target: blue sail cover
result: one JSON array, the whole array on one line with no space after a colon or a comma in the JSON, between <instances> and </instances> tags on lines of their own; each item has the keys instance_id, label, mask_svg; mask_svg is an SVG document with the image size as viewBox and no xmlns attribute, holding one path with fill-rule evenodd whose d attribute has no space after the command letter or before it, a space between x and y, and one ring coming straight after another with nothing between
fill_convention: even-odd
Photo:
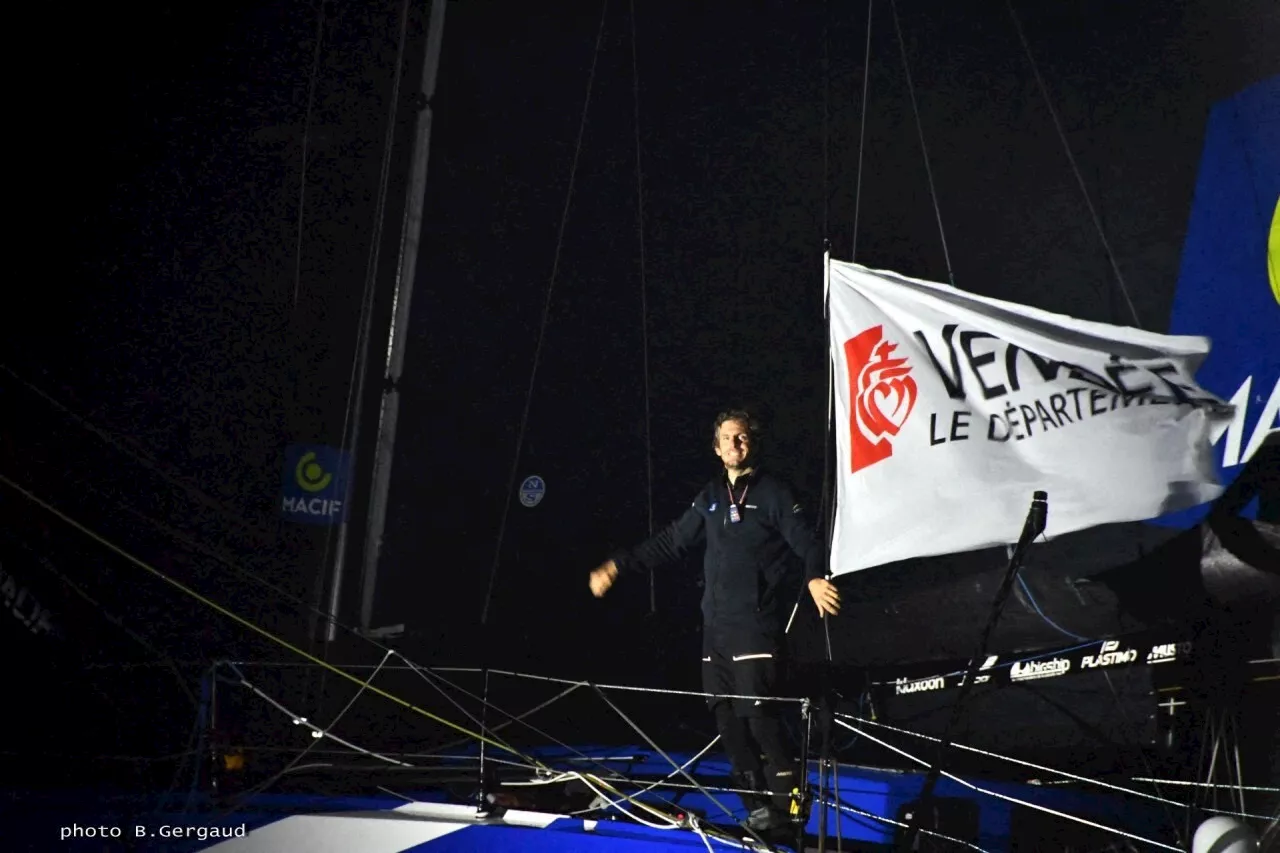
<instances>
[{"instance_id":1,"label":"blue sail cover","mask_svg":"<svg viewBox=\"0 0 1280 853\"><path fill-rule=\"evenodd\" d=\"M1280 282L1275 281L1280 228L1280 75L1257 83L1214 106L1208 121L1169 328L1170 333L1206 335L1212 339L1212 350L1197 376L1202 386L1237 405L1236 418L1215 444L1224 484L1232 481L1268 431L1276 429L1280 392ZM1185 528L1200 520L1206 506L1160 518L1159 522Z\"/></svg>"}]
</instances>

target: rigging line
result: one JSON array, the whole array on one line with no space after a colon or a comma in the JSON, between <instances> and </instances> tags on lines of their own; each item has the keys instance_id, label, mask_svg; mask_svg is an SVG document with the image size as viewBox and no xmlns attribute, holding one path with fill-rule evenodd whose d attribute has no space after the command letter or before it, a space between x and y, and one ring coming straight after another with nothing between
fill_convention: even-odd
<instances>
[{"instance_id":1,"label":"rigging line","mask_svg":"<svg viewBox=\"0 0 1280 853\"><path fill-rule=\"evenodd\" d=\"M571 779L575 778L582 782L601 800L609 807L616 809L624 815L641 824L651 828L666 830L675 830L680 828L680 822L668 815L660 815L656 810L646 809L654 814L658 814L666 819L667 823L663 825L652 823L622 808L621 803L625 801L631 801L625 795L617 801L611 799L592 784L589 777L584 774L572 773L564 774L564 779ZM638 805L644 805L638 801L633 801Z\"/></svg>"},{"instance_id":2,"label":"rigging line","mask_svg":"<svg viewBox=\"0 0 1280 853\"><path fill-rule=\"evenodd\" d=\"M104 618L157 658L159 663L171 673L183 693L190 701L193 708L198 708L200 703L183 677L177 663L170 657L162 652L145 637L131 629L120 617L116 616L101 603L43 557L39 557L37 561L42 568L55 576L58 580L86 602L97 608Z\"/></svg>"},{"instance_id":3,"label":"rigging line","mask_svg":"<svg viewBox=\"0 0 1280 853\"><path fill-rule=\"evenodd\" d=\"M305 203L311 122L312 120L322 47L326 0L318 0L318 5L315 40L302 136L298 205L294 266L293 312L296 316L300 292Z\"/></svg>"},{"instance_id":4,"label":"rigging line","mask_svg":"<svg viewBox=\"0 0 1280 853\"><path fill-rule=\"evenodd\" d=\"M193 496L206 506L237 526L261 537L253 544L262 545L266 540L265 528L256 527L256 523L237 514L216 498L181 477L166 470L169 466L139 447L133 445L133 440L118 436L97 425L35 384L24 378L7 365L0 363L0 369L38 396L59 410L96 437L151 470L167 482Z\"/></svg>"},{"instance_id":5,"label":"rigging line","mask_svg":"<svg viewBox=\"0 0 1280 853\"><path fill-rule=\"evenodd\" d=\"M279 772L243 794L238 799L222 816L230 815L247 805L251 798L263 792L296 768L301 769L299 765L315 746L327 737L343 742L329 734L381 671L383 666L393 653L389 649L380 663L327 726L322 729L309 724L312 736L310 743L295 755L293 759ZM300 718L295 718L295 724L307 724ZM403 763L392 760L391 763Z\"/></svg>"},{"instance_id":6,"label":"rigging line","mask_svg":"<svg viewBox=\"0 0 1280 853\"><path fill-rule=\"evenodd\" d=\"M949 283L954 287L955 282L935 185L913 83L906 49L898 15L896 0L890 0L897 40L899 44L914 117L919 140L921 145L932 202L939 230Z\"/></svg>"},{"instance_id":7,"label":"rigging line","mask_svg":"<svg viewBox=\"0 0 1280 853\"><path fill-rule=\"evenodd\" d=\"M824 0L822 11L822 34L823 114L822 137L823 166L822 187L823 206L822 225L824 276L823 315L827 322L827 378L828 404L824 434L823 482L817 522L822 536L829 528L825 523L834 506L831 472L831 432L832 400L831 396L832 366L829 349L830 333L829 303L831 246L829 221L830 215L830 78L829 45L830 13L828 0ZM824 630L827 663L832 660L829 624L825 611L819 613ZM824 575L829 575L831 559L830 538L826 537ZM791 617L786 625L788 633L807 584L802 584Z\"/></svg>"},{"instance_id":8,"label":"rigging line","mask_svg":"<svg viewBox=\"0 0 1280 853\"><path fill-rule=\"evenodd\" d=\"M636 781L610 767L602 760L587 755L574 747L559 740L543 730L524 720L511 714L498 706L478 696L428 668L424 667L422 669L463 695L484 704L485 706L506 717L512 722L517 722L535 734L563 749L589 764L593 764L607 772L609 780L638 786ZM621 794L617 789L610 786L602 779L596 778L614 793ZM679 808L674 804L660 797L660 801L674 808ZM644 808L650 808L637 801L637 804ZM625 799L631 800L633 798L622 794ZM500 674L491 670L492 674Z\"/></svg>"},{"instance_id":9,"label":"rigging line","mask_svg":"<svg viewBox=\"0 0 1280 853\"><path fill-rule=\"evenodd\" d=\"M1139 782L1156 783L1172 786L1183 786L1217 788L1235 788L1235 785L1226 785L1215 783L1208 783L1196 781L1165 779L1159 779L1148 777L1131 777L1131 781ZM1242 790L1269 793L1280 793L1280 787L1258 786L1244 786Z\"/></svg>"},{"instance_id":10,"label":"rigging line","mask_svg":"<svg viewBox=\"0 0 1280 853\"><path fill-rule=\"evenodd\" d=\"M1065 636L1078 641L1091 642L1096 640L1076 634L1060 626L1045 614L1031 592L1024 579L1019 575L1018 582L1021 590L1035 612L1046 624Z\"/></svg>"},{"instance_id":11,"label":"rigging line","mask_svg":"<svg viewBox=\"0 0 1280 853\"><path fill-rule=\"evenodd\" d=\"M978 786L943 769L939 774L957 783L976 792L1062 818L1067 820L1154 846L1181 853L1182 848L1150 839L1054 809L1029 801L1023 800L989 789ZM926 768L932 768L929 763L862 730L862 736ZM861 731L842 720L836 720L836 723L852 731Z\"/></svg>"},{"instance_id":12,"label":"rigging line","mask_svg":"<svg viewBox=\"0 0 1280 853\"><path fill-rule=\"evenodd\" d=\"M220 553L211 546L204 545L197 540L131 506L121 503L118 507L146 522L178 542L224 565L243 578L253 582L270 591L285 602L298 606L310 614L324 617L328 615L318 607L264 578L257 573L241 566L229 557ZM387 652L389 648L357 629L339 620L331 620L335 627L367 643L378 651ZM91 492L102 494L89 482L78 484ZM280 662L275 665L290 666L311 666L300 662ZM203 662L182 662L192 666L202 666ZM373 665L352 667L356 669L367 668Z\"/></svg>"},{"instance_id":13,"label":"rigging line","mask_svg":"<svg viewBox=\"0 0 1280 853\"><path fill-rule=\"evenodd\" d=\"M1161 803L1167 806L1174 805L1184 808L1191 808L1187 803L1108 782L1076 774L975 747L957 743L952 743L957 749L1041 771L1054 774L1078 782L1082 782L1135 797ZM882 729L932 742L939 742L937 737L849 714L839 713L839 717L875 726ZM1238 814L1235 816L1254 817L1256 815Z\"/></svg>"},{"instance_id":14,"label":"rigging line","mask_svg":"<svg viewBox=\"0 0 1280 853\"><path fill-rule=\"evenodd\" d=\"M733 812L703 787L699 782L664 751L596 685L591 685L593 689L601 699L657 752L706 797L730 818L735 819ZM768 849L772 849L760 836L757 832L744 822L742 826L757 842Z\"/></svg>"},{"instance_id":15,"label":"rigging line","mask_svg":"<svg viewBox=\"0 0 1280 853\"><path fill-rule=\"evenodd\" d=\"M736 694L716 694L664 688L652 688L628 685L596 684L589 682L496 669L488 669L492 674L533 680L592 687L601 689L685 696L702 698L739 699L757 699L764 701L787 702L801 704L807 700L796 697L785 697ZM446 667L434 667L434 672L461 672L478 673L484 671L478 668Z\"/></svg>"},{"instance_id":16,"label":"rigging line","mask_svg":"<svg viewBox=\"0 0 1280 853\"><path fill-rule=\"evenodd\" d=\"M198 785L200 768L203 763L206 741L203 709L198 709L192 720L187 742L189 749L193 750L194 763L185 756L175 768L169 784L164 793L159 799L156 811L163 811L168 808L170 797L176 796L178 786L190 768L191 773L187 796L183 799L181 811L185 814L191 805L192 791Z\"/></svg>"},{"instance_id":17,"label":"rigging line","mask_svg":"<svg viewBox=\"0 0 1280 853\"><path fill-rule=\"evenodd\" d=\"M904 829L909 828L909 824L890 818L850 806L838 798L832 799L824 799L825 807L833 808L866 818L870 818L880 822L896 826ZM921 828L919 831L923 834L942 839L981 853L990 853L985 849L963 840L934 831ZM837 828L842 822L837 820Z\"/></svg>"},{"instance_id":18,"label":"rigging line","mask_svg":"<svg viewBox=\"0 0 1280 853\"><path fill-rule=\"evenodd\" d=\"M1033 595L1020 572L1017 579L1020 589L1036 614L1040 616L1041 620L1065 636L1077 641L1092 642L1097 640L1076 634L1062 627L1045 614ZM1006 545L1006 559L1013 559L1014 545ZM1047 542L1047 538L1042 534L1040 538Z\"/></svg>"},{"instance_id":19,"label":"rigging line","mask_svg":"<svg viewBox=\"0 0 1280 853\"><path fill-rule=\"evenodd\" d=\"M824 560L823 572L825 579L830 577L836 506L832 446L835 440L833 428L834 408L834 362L831 351L831 322L829 308L829 287L831 256L829 239L824 239L824 296L823 311L826 322L826 373L827 407L825 419L822 493L819 504L819 516L815 521L817 529L815 534L822 537ZM828 665L833 660L829 624L826 613L820 610L819 615L824 630L826 659ZM802 582L793 611L792 619L808 585ZM787 629L788 633L792 623L789 619Z\"/></svg>"},{"instance_id":20,"label":"rigging line","mask_svg":"<svg viewBox=\"0 0 1280 853\"><path fill-rule=\"evenodd\" d=\"M568 179L565 199L559 224L551 272L546 291L539 330L531 365L529 381L518 430L515 450L507 486L503 496L503 507L481 619L481 624L486 624L516 481L539 363L543 348L554 288L558 276L564 239L583 142L593 87L605 29L608 0L602 0L602 7L577 136Z\"/></svg>"},{"instance_id":21,"label":"rigging line","mask_svg":"<svg viewBox=\"0 0 1280 853\"><path fill-rule=\"evenodd\" d=\"M326 0L317 0L316 25L311 69L308 80L306 106L302 131L294 257L293 294L286 327L283 331L285 345L283 349L288 355L284 360L282 384L288 395L279 410L279 427L281 434L288 434L290 417L296 408L301 370L298 360L296 341L301 284L305 220L307 178L310 152L311 130L323 42L323 36L326 13Z\"/></svg>"},{"instance_id":22,"label":"rigging line","mask_svg":"<svg viewBox=\"0 0 1280 853\"><path fill-rule=\"evenodd\" d=\"M840 775L837 761L835 766L832 769L832 794L836 802L841 802L841 798L839 786L839 781ZM837 819L836 823L837 847L837 853L843 853L843 842L842 827L843 821Z\"/></svg>"},{"instance_id":23,"label":"rigging line","mask_svg":"<svg viewBox=\"0 0 1280 853\"><path fill-rule=\"evenodd\" d=\"M490 732L495 733L509 726L514 722L521 722L528 717L552 704L584 686L583 684L573 684L554 696L520 714L516 715L507 721L490 727ZM465 738L444 743L434 749L441 750L454 748L467 742Z\"/></svg>"},{"instance_id":24,"label":"rigging line","mask_svg":"<svg viewBox=\"0 0 1280 853\"><path fill-rule=\"evenodd\" d=\"M644 391L644 439L646 455L648 536L652 536L654 531L653 489L654 484L651 435L651 398L648 323L646 260L644 225L644 202L641 137L640 132L640 107L635 10L635 0L630 0L631 46L637 196L637 226L638 230L642 345ZM656 613L656 573L650 571L650 613Z\"/></svg>"},{"instance_id":25,"label":"rigging line","mask_svg":"<svg viewBox=\"0 0 1280 853\"><path fill-rule=\"evenodd\" d=\"M608 781L598 776L593 776L598 783L624 800L663 818L670 820L669 816L664 815L645 803L636 799L639 794L651 790L652 786L636 794L627 795L611 785L609 781L638 787L640 783L609 767L605 760L594 758L559 740L535 726L495 705L441 676L430 668L422 667L423 670L465 696L480 702L502 715L508 717L511 722L518 722L534 733L560 747L583 761L601 768L608 774ZM674 809L679 809L679 806L663 797L657 797L660 802ZM579 773L577 777L586 782L586 778ZM494 674L501 674L497 671L488 670ZM598 693L599 687L591 685ZM710 748L710 743L702 752ZM585 682L577 686L586 686ZM419 675L425 676L420 671Z\"/></svg>"},{"instance_id":26,"label":"rigging line","mask_svg":"<svg viewBox=\"0 0 1280 853\"><path fill-rule=\"evenodd\" d=\"M1147 773L1154 774L1154 770L1143 748L1138 735L1138 726L1134 724L1115 686L1109 671L1103 669L1104 678L1115 701L1127 740L1131 740ZM1185 847L1185 839L1168 804L1173 801L1164 800L1161 788L1156 785L1156 794L1164 803L1164 811L1179 845Z\"/></svg>"},{"instance_id":27,"label":"rigging line","mask_svg":"<svg viewBox=\"0 0 1280 853\"><path fill-rule=\"evenodd\" d=\"M1028 61L1031 66L1037 85L1050 115L1099 237L1113 272L1136 326L1142 329L1142 324L1133 302L1101 221L1053 104L1018 17L1010 0L1006 0L1005 4Z\"/></svg>"},{"instance_id":28,"label":"rigging line","mask_svg":"<svg viewBox=\"0 0 1280 853\"><path fill-rule=\"evenodd\" d=\"M321 659L221 605L112 543L0 473L0 481L89 538L95 541L146 572L243 627L332 674L358 685L364 684L363 680L341 668ZM388 691L369 685L367 690L406 709L476 740L483 740L493 746L509 751L502 745L451 721L423 709ZM516 753L518 757L529 761L527 757Z\"/></svg>"},{"instance_id":29,"label":"rigging line","mask_svg":"<svg viewBox=\"0 0 1280 853\"><path fill-rule=\"evenodd\" d=\"M371 319L375 280L381 253L382 234L385 224L386 207L389 190L391 162L399 103L399 96L407 35L409 0L404 0L401 9L397 54L393 65L392 88L388 103L387 123L384 138L373 227L369 247L362 295L360 325L351 370L351 385L363 385L363 371L358 370L360 363L364 361L364 349L369 333L368 329ZM349 389L342 436L345 445L349 427L353 432L359 429L358 418L353 417L353 408L358 412L360 401L359 387L353 395Z\"/></svg>"},{"instance_id":30,"label":"rigging line","mask_svg":"<svg viewBox=\"0 0 1280 853\"><path fill-rule=\"evenodd\" d=\"M235 560L221 553L212 546L201 543L196 538L177 529L132 506L121 502L118 507L155 528L175 541L225 566L237 575L274 593L285 602L296 605L317 615L327 615L318 608L308 604L305 600L264 578L252 570L241 567ZM85 489L99 495L104 494L90 483L82 483ZM364 636L354 629L339 625L352 633Z\"/></svg>"},{"instance_id":31,"label":"rigging line","mask_svg":"<svg viewBox=\"0 0 1280 853\"><path fill-rule=\"evenodd\" d=\"M432 756L413 753L405 753L375 752L359 746L320 728L309 722L305 717L301 717L246 679L235 664L230 662L222 662L234 672L238 680L228 682L245 688L285 715L296 725L300 725L310 730L315 738L325 738L347 748L347 751L331 750L313 750L318 753L336 755L345 755L353 752L394 765L401 770L413 770L419 772L450 769L425 767L394 759L389 756L398 755L415 758ZM531 764L494 759L489 759L493 762L536 771L538 768ZM284 752L293 750L281 747L246 747L247 750ZM349 769L375 769L352 767ZM389 768L380 767L383 771Z\"/></svg>"},{"instance_id":32,"label":"rigging line","mask_svg":"<svg viewBox=\"0 0 1280 853\"><path fill-rule=\"evenodd\" d=\"M497 740L498 738L493 728L489 727L468 710L427 675L449 684L447 680L430 672L428 668L410 663L411 668L430 686L474 724L479 727L480 731ZM484 744L480 746L481 773L482 777L484 773L483 763L486 757L483 750ZM487 700L481 699L482 708L492 707ZM509 751L515 751L508 746Z\"/></svg>"},{"instance_id":33,"label":"rigging line","mask_svg":"<svg viewBox=\"0 0 1280 853\"><path fill-rule=\"evenodd\" d=\"M390 761L392 756L399 756L405 758L428 759L451 762L478 762L478 755L441 755L430 753L383 751L377 753L352 745L350 749L315 749L312 754L343 756L349 755L352 749L361 754L365 754L383 761ZM261 753L270 753L293 752L293 748L274 746L261 746L249 744L238 744L238 748L246 752ZM427 771L439 771L458 768L453 764L439 766L425 765L412 765L405 762L392 762L403 768ZM488 758L490 762L530 770L538 770L534 766L518 762ZM329 739L341 743L340 739L330 733ZM239 684L232 680L224 683ZM303 719L290 715L290 719Z\"/></svg>"},{"instance_id":34,"label":"rigging line","mask_svg":"<svg viewBox=\"0 0 1280 853\"><path fill-rule=\"evenodd\" d=\"M867 0L867 22L863 74L863 85L856 180L853 234L850 261L856 261L859 229L860 202L862 185L867 105L869 93L869 72L871 49L873 0Z\"/></svg>"},{"instance_id":35,"label":"rigging line","mask_svg":"<svg viewBox=\"0 0 1280 853\"><path fill-rule=\"evenodd\" d=\"M184 759L194 754L199 750L189 749L179 752L153 756L146 756L107 754L55 753L42 749L33 750L0 750L0 755L15 757L37 756L47 759L61 759L69 761L83 760L94 761L116 761L132 763L161 763Z\"/></svg>"},{"instance_id":36,"label":"rigging line","mask_svg":"<svg viewBox=\"0 0 1280 853\"><path fill-rule=\"evenodd\" d=\"M718 733L708 744L676 770L671 771L664 777L641 788L631 796L647 793L660 786L677 786L679 783L670 783L669 780L683 770L694 764L706 754L720 739ZM589 813L592 808L568 812L569 816L576 816L582 814ZM759 793L754 791L750 793Z\"/></svg>"},{"instance_id":37,"label":"rigging line","mask_svg":"<svg viewBox=\"0 0 1280 853\"><path fill-rule=\"evenodd\" d=\"M394 62L374 214L361 299L361 309L351 361L339 447L349 448L354 462L361 434L361 424L369 359L368 352L376 291L376 278L380 258L400 97L401 81L407 40L410 0L402 0L396 55ZM333 526L327 526L313 590L318 604L325 589L325 573L329 569L334 535ZM336 552L333 556L333 587L329 589L331 603L336 601L339 594L340 574L338 569L346 558L348 522L344 521L338 527ZM327 641L337 614L330 612L325 614L324 635ZM314 651L318 634L314 625L308 636L308 651ZM327 673L320 672L318 690L323 700ZM321 657L327 661L330 643L326 641L321 647ZM347 491L351 497L353 483L347 483Z\"/></svg>"},{"instance_id":38,"label":"rigging line","mask_svg":"<svg viewBox=\"0 0 1280 853\"><path fill-rule=\"evenodd\" d=\"M823 204L822 225L822 238L829 243L830 195L830 71L829 53L830 5L829 0L824 0L822 10L822 43L823 107L822 142L823 164L822 189Z\"/></svg>"}]
</instances>

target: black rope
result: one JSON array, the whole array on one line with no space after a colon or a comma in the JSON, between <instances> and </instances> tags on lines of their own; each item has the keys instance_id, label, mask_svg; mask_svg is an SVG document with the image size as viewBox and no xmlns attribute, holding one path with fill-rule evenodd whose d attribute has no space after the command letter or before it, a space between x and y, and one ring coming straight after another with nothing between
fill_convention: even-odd
<instances>
[{"instance_id":1,"label":"black rope","mask_svg":"<svg viewBox=\"0 0 1280 853\"><path fill-rule=\"evenodd\" d=\"M592 688L603 701L616 713L660 755L682 775L703 795L730 817L734 817L733 812L715 797L690 774L664 751L596 685L592 684ZM769 849L773 849L761 836L744 821L741 825L760 844Z\"/></svg>"},{"instance_id":2,"label":"black rope","mask_svg":"<svg viewBox=\"0 0 1280 853\"><path fill-rule=\"evenodd\" d=\"M587 83L587 88L580 120L558 232L551 273L548 283L537 340L531 366L528 386L517 434L517 439L507 486L503 496L503 510L496 540L492 565L481 616L481 623L486 625L488 616L519 467L538 368L543 348L554 288L558 276L565 232L573 194L596 72L605 28L608 0L603 0L599 25Z\"/></svg>"},{"instance_id":3,"label":"black rope","mask_svg":"<svg viewBox=\"0 0 1280 853\"><path fill-rule=\"evenodd\" d=\"M649 353L646 261L644 227L644 194L640 124L637 44L634 0L630 0L634 128L636 161L637 203L637 226L638 232L643 372L644 388L644 440L646 455L647 493L647 527L649 537L654 533L653 489L654 482L651 437L651 395ZM650 590L650 613L656 613L656 572L649 572Z\"/></svg>"},{"instance_id":4,"label":"black rope","mask_svg":"<svg viewBox=\"0 0 1280 853\"><path fill-rule=\"evenodd\" d=\"M822 194L823 200L822 227L822 235L829 248L830 192L830 108L829 16L829 0L824 0L822 29L823 119L822 132L823 174Z\"/></svg>"},{"instance_id":5,"label":"black rope","mask_svg":"<svg viewBox=\"0 0 1280 853\"><path fill-rule=\"evenodd\" d=\"M860 205L861 196L867 108L869 93L869 72L871 48L873 0L868 0L867 5L866 43L864 55L863 81L857 167L856 174L855 204L853 232L850 260L856 262L859 227Z\"/></svg>"},{"instance_id":6,"label":"black rope","mask_svg":"<svg viewBox=\"0 0 1280 853\"><path fill-rule=\"evenodd\" d=\"M396 55L392 70L392 79L373 223L361 300L361 311L349 377L348 392L345 404L340 447L349 448L354 467L358 462L356 456L362 430L362 416L370 355L369 347L376 294L377 272L381 256L382 240L391 180L391 167L397 129L401 87L408 35L410 1L404 0L400 9ZM323 591L323 574L328 566L333 547L334 525L325 527L324 543L321 554L321 576L317 578L316 588ZM334 561L343 561L349 543L345 534L347 526L345 521L339 528ZM328 671L323 669L319 674L318 707L323 707ZM323 626L327 638L337 617L337 612L328 612ZM330 643L325 641L318 656L327 663ZM308 653L313 653L315 636L310 632ZM336 590L330 590L331 600L336 600ZM339 578L334 578L335 585L341 582Z\"/></svg>"},{"instance_id":7,"label":"black rope","mask_svg":"<svg viewBox=\"0 0 1280 853\"><path fill-rule=\"evenodd\" d=\"M1006 0L1006 7L1033 73L1043 100L1049 112L1065 153L1117 282L1136 326L1142 329L1142 324L1135 306L1131 298L1123 276L1109 242L1099 214L1088 190L1081 171L1077 163L1034 57L1028 41L1010 0Z\"/></svg>"},{"instance_id":8,"label":"black rope","mask_svg":"<svg viewBox=\"0 0 1280 853\"><path fill-rule=\"evenodd\" d=\"M900 48L903 65L918 136L921 146L929 189L940 236L949 283L954 287L955 282L942 219L928 152L917 102L904 40L898 16L896 0L891 0L891 6L897 38Z\"/></svg>"}]
</instances>

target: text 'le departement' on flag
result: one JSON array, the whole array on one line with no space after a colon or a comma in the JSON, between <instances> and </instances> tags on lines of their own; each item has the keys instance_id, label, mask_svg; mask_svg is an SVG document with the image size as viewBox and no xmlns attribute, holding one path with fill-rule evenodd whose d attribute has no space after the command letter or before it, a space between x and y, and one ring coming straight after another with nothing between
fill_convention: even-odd
<instances>
[{"instance_id":1,"label":"text 'le departement' on flag","mask_svg":"<svg viewBox=\"0 0 1280 853\"><path fill-rule=\"evenodd\" d=\"M1195 373L1211 347L1205 337L1165 335L1078 319L850 263L830 261L830 330L835 382L838 504L831 560L834 575L908 559L974 550L1017 541L1035 490L1048 492L1048 537L1109 523L1141 520L1215 499L1222 491L1211 454L1211 433L1231 418L1231 406L1196 384Z\"/></svg>"}]
</instances>

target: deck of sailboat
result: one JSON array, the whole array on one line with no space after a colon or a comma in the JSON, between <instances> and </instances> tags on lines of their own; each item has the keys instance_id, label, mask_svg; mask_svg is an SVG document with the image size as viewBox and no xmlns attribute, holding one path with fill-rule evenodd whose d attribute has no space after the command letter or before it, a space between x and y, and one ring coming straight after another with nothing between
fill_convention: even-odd
<instances>
[{"instance_id":1,"label":"deck of sailboat","mask_svg":"<svg viewBox=\"0 0 1280 853\"><path fill-rule=\"evenodd\" d=\"M509 805L480 812L474 802L461 801L444 788L413 788L389 794L362 774L337 775L328 780L332 789L369 790L369 794L277 793L213 800L200 796L181 805L155 808L155 801L61 792L55 797L30 794L6 798L7 837L39 849L39 837L62 831L66 850L101 849L103 834L118 826L136 849L183 853L209 850L224 853L325 853L352 850L398 852L412 849L647 850L740 849L749 836L733 823L746 817L740 800L729 786L727 762L719 755L670 754L680 765L695 765L695 777L707 792L673 784L667 759L642 745L584 747L584 752L626 772L632 783L618 788L626 793L650 788L620 809L597 807L591 788L503 771L494 788ZM1124 832L1132 837L1161 838L1169 821L1161 804L1058 785L981 781L982 796L963 785L944 780L935 806L949 816L950 839L961 825L961 845L987 851L1019 849L1039 838L1104 844ZM920 790L924 774L841 763L826 783L834 806L826 813L827 849L872 850L892 845ZM590 782L594 777L570 757L548 751L540 757ZM805 827L804 849L816 849L822 815L814 808ZM778 850L798 849L791 835L767 839ZM818 785L818 762L809 762L810 784ZM1076 823L1065 823L1048 812L1073 815ZM646 825L627 818L624 812L639 816ZM659 814L676 818L666 824ZM656 809L647 815L642 804Z\"/></svg>"},{"instance_id":2,"label":"deck of sailboat","mask_svg":"<svg viewBox=\"0 0 1280 853\"><path fill-rule=\"evenodd\" d=\"M519 723L490 703L477 710L487 736L513 746L511 752L465 737L418 754L393 750L411 736L410 714L392 706L363 717L368 701L353 703L352 716L323 727L290 711L297 698L278 691L299 668L237 661L204 695L220 709L199 738L197 762L173 781L167 796L111 796L64 787L52 793L13 793L3 797L7 835L43 850L40 840L70 829L66 849L100 850L102 837L82 833L119 826L141 850L300 853L353 850L395 853L412 849L689 850L743 845L745 808L714 741L695 751L674 742L590 739L595 731L625 731L626 721L601 704L575 705L560 688L578 686L587 700L596 686L634 713L641 696L671 706L682 697L634 685L600 685L512 671L488 671L492 682L540 683L552 700L515 708ZM1037 839L1098 850L1115 841L1146 839L1138 849L1178 849L1195 822L1211 814L1265 816L1280 806L1280 790L1237 775L1234 785L1200 785L1152 770L1129 753L1126 765L1101 774L1087 770L1107 756L1081 754L1070 763L1050 765L974 745L977 730L958 737L933 802L942 818L938 831L969 849L988 851L1035 849ZM930 712L948 706L957 674L941 663L932 674L908 672L868 693L871 703L840 702L833 717L832 764L808 761L810 798L830 807L811 808L800 845L792 832L777 849L818 849L819 836L828 838L824 849L881 850L895 843L926 782L923 767L936 760L936 739L918 729ZM1250 664L1249 702L1275 705L1280 662L1261 659ZM1193 670L1186 647L1172 642L1169 662L1134 661L1134 667L1160 673ZM1083 656L1101 653L1099 649L1056 649L1013 660L1069 660L1077 671ZM1007 663L984 688L997 697L1019 692ZM459 685L484 673L466 668L416 668ZM258 732L256 743L231 742L216 729L247 726ZM1047 693L1083 676L1065 673L1034 681ZM649 739L651 715L630 718L634 733ZM580 735L570 742L552 745L566 728ZM356 743L340 736L350 731L364 732Z\"/></svg>"}]
</instances>

